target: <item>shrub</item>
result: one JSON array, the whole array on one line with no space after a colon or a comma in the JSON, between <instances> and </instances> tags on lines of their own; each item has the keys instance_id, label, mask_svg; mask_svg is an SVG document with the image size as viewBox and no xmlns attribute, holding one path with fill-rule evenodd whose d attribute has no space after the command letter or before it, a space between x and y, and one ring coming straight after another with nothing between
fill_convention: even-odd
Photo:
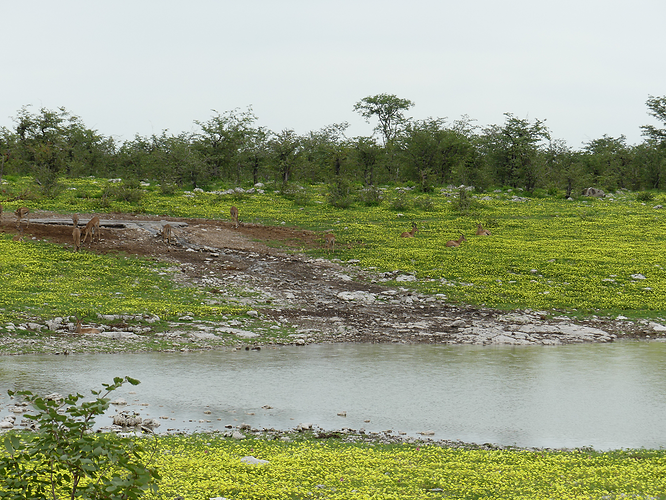
<instances>
[{"instance_id":1,"label":"shrub","mask_svg":"<svg viewBox=\"0 0 666 500\"><path fill-rule=\"evenodd\" d=\"M654 198L654 193L653 193L649 191L641 191L636 194L636 197L637 201L645 202L652 201Z\"/></svg>"},{"instance_id":2,"label":"shrub","mask_svg":"<svg viewBox=\"0 0 666 500\"><path fill-rule=\"evenodd\" d=\"M465 215L469 213L472 209L477 207L478 203L470 196L468 191L464 187L459 189L458 196L456 200L454 200L453 205L454 209L461 213Z\"/></svg>"},{"instance_id":3,"label":"shrub","mask_svg":"<svg viewBox=\"0 0 666 500\"><path fill-rule=\"evenodd\" d=\"M37 410L36 415L23 415L37 426L36 433L20 432L11 432L3 439L7 454L0 456L0 469L3 477L0 498L17 499L59 498L116 499L121 500L138 499L147 489L156 493L159 476L156 470L142 465L143 444L135 439L117 436L113 434L96 434L92 432L95 417L101 415L108 409L110 402L108 395L126 382L136 386L140 381L127 377L115 377L113 384L102 384L107 391L100 397L101 391L90 391L96 396L96 400L79 403L83 396L79 394L71 394L63 398L40 397L29 391L7 391L10 396L20 396Z\"/></svg>"},{"instance_id":4,"label":"shrub","mask_svg":"<svg viewBox=\"0 0 666 500\"><path fill-rule=\"evenodd\" d=\"M430 197L419 197L414 200L414 205L418 210L425 211L434 211L434 203Z\"/></svg>"},{"instance_id":5,"label":"shrub","mask_svg":"<svg viewBox=\"0 0 666 500\"><path fill-rule=\"evenodd\" d=\"M328 196L329 203L336 208L349 208L352 204L351 188L349 184L345 179L337 178L335 182L330 186Z\"/></svg>"},{"instance_id":6,"label":"shrub","mask_svg":"<svg viewBox=\"0 0 666 500\"><path fill-rule=\"evenodd\" d=\"M120 202L127 202L133 204L139 203L144 196L144 192L141 188L138 180L127 180L120 184L111 184L105 187L102 192L102 206L108 206L110 198Z\"/></svg>"},{"instance_id":7,"label":"shrub","mask_svg":"<svg viewBox=\"0 0 666 500\"><path fill-rule=\"evenodd\" d=\"M285 184L281 192L282 196L292 201L297 205L302 206L308 205L310 200L310 196L307 190L301 186L294 184Z\"/></svg>"},{"instance_id":8,"label":"shrub","mask_svg":"<svg viewBox=\"0 0 666 500\"><path fill-rule=\"evenodd\" d=\"M406 193L402 190L398 190L395 195L392 199L390 205L390 209L397 211L405 211L409 209L409 204Z\"/></svg>"},{"instance_id":9,"label":"shrub","mask_svg":"<svg viewBox=\"0 0 666 500\"><path fill-rule=\"evenodd\" d=\"M374 186L370 186L365 188L360 191L358 196L359 200L363 205L368 206L379 206L383 200L383 196L382 191L378 188Z\"/></svg>"}]
</instances>

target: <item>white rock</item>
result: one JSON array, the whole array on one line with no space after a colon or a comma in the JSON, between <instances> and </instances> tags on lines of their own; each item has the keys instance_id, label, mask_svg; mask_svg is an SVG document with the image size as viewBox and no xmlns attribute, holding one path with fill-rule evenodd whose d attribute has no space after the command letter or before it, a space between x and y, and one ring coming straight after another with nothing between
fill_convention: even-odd
<instances>
[{"instance_id":1,"label":"white rock","mask_svg":"<svg viewBox=\"0 0 666 500\"><path fill-rule=\"evenodd\" d=\"M341 292L337 294L337 298L342 300L349 301L355 301L363 303L372 303L376 300L376 296L371 293L363 291L355 291L353 292Z\"/></svg>"},{"instance_id":2,"label":"white rock","mask_svg":"<svg viewBox=\"0 0 666 500\"><path fill-rule=\"evenodd\" d=\"M404 275L400 275L395 278L395 281L400 282L413 282L418 281L416 277L412 275L408 275L402 274Z\"/></svg>"},{"instance_id":3,"label":"white rock","mask_svg":"<svg viewBox=\"0 0 666 500\"><path fill-rule=\"evenodd\" d=\"M241 433L238 431L234 431L232 434L232 438L235 439L240 440L245 439L245 435Z\"/></svg>"},{"instance_id":4,"label":"white rock","mask_svg":"<svg viewBox=\"0 0 666 500\"><path fill-rule=\"evenodd\" d=\"M250 456L246 456L240 459L242 463L258 465L267 464L269 464L269 461L255 458L256 457Z\"/></svg>"},{"instance_id":5,"label":"white rock","mask_svg":"<svg viewBox=\"0 0 666 500\"><path fill-rule=\"evenodd\" d=\"M638 280L644 280L647 278L644 275L640 274L633 274L632 273L631 278Z\"/></svg>"}]
</instances>

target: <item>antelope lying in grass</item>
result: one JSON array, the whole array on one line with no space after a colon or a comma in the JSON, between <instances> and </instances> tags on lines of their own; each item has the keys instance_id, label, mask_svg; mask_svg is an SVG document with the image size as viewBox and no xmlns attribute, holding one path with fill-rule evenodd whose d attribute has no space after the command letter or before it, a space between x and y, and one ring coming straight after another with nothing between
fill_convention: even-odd
<instances>
[{"instance_id":1,"label":"antelope lying in grass","mask_svg":"<svg viewBox=\"0 0 666 500\"><path fill-rule=\"evenodd\" d=\"M401 235L402 238L412 238L414 237L416 232L418 231L416 223L412 222L412 230L409 232L403 232Z\"/></svg>"},{"instance_id":2,"label":"antelope lying in grass","mask_svg":"<svg viewBox=\"0 0 666 500\"><path fill-rule=\"evenodd\" d=\"M488 230L483 228L481 224L478 224L476 234L478 236L490 236L491 234L492 233Z\"/></svg>"},{"instance_id":3,"label":"antelope lying in grass","mask_svg":"<svg viewBox=\"0 0 666 500\"><path fill-rule=\"evenodd\" d=\"M82 327L81 320L77 318L76 326L75 329L75 333L80 334L98 334L102 332L98 329L93 327Z\"/></svg>"},{"instance_id":4,"label":"antelope lying in grass","mask_svg":"<svg viewBox=\"0 0 666 500\"><path fill-rule=\"evenodd\" d=\"M334 248L336 239L334 234L332 233L327 233L324 238L325 238L326 245L327 251L328 252L332 251L334 254Z\"/></svg>"},{"instance_id":5,"label":"antelope lying in grass","mask_svg":"<svg viewBox=\"0 0 666 500\"><path fill-rule=\"evenodd\" d=\"M451 240L447 241L446 246L447 247L459 247L462 242L463 241L467 241L464 235L464 234L461 233L461 237L457 240Z\"/></svg>"},{"instance_id":6,"label":"antelope lying in grass","mask_svg":"<svg viewBox=\"0 0 666 500\"><path fill-rule=\"evenodd\" d=\"M230 209L230 214L233 221L235 225L234 227L237 228L239 227L238 214L239 216L238 208L234 206L233 205Z\"/></svg>"},{"instance_id":7,"label":"antelope lying in grass","mask_svg":"<svg viewBox=\"0 0 666 500\"><path fill-rule=\"evenodd\" d=\"M94 216L86 225L84 229L84 234L83 243L85 243L90 234L91 242L94 242L95 234L97 237L97 241L100 242L100 220L98 216Z\"/></svg>"}]
</instances>

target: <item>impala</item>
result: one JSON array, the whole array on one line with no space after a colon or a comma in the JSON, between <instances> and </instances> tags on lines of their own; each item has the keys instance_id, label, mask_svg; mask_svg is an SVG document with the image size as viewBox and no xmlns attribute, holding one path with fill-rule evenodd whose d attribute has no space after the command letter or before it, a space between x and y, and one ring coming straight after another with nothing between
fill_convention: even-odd
<instances>
[{"instance_id":1,"label":"impala","mask_svg":"<svg viewBox=\"0 0 666 500\"><path fill-rule=\"evenodd\" d=\"M87 327L83 328L81 322L81 320L77 318L77 321L75 329L75 333L80 334L91 334L100 333L102 332L98 329L93 327Z\"/></svg>"},{"instance_id":2,"label":"impala","mask_svg":"<svg viewBox=\"0 0 666 500\"><path fill-rule=\"evenodd\" d=\"M162 228L162 238L163 242L167 245L168 249L170 248L171 242L173 235L172 230L172 226L169 224L165 224Z\"/></svg>"},{"instance_id":3,"label":"impala","mask_svg":"<svg viewBox=\"0 0 666 500\"><path fill-rule=\"evenodd\" d=\"M412 238L414 237L416 232L418 231L416 223L412 222L412 230L409 232L403 232L401 235L402 238Z\"/></svg>"},{"instance_id":4,"label":"impala","mask_svg":"<svg viewBox=\"0 0 666 500\"><path fill-rule=\"evenodd\" d=\"M84 234L83 243L85 243L90 234L91 242L94 242L95 235L97 235L97 241L100 242L100 220L98 216L95 216L89 220L84 229Z\"/></svg>"},{"instance_id":5,"label":"impala","mask_svg":"<svg viewBox=\"0 0 666 500\"><path fill-rule=\"evenodd\" d=\"M334 234L332 233L328 233L325 235L325 239L327 251L332 251L334 254L334 248L336 239Z\"/></svg>"},{"instance_id":6,"label":"impala","mask_svg":"<svg viewBox=\"0 0 666 500\"><path fill-rule=\"evenodd\" d=\"M239 211L238 213L238 208L234 206L233 205L230 209L230 214L233 221L235 225L235 228L238 228L239 224L238 217Z\"/></svg>"},{"instance_id":7,"label":"impala","mask_svg":"<svg viewBox=\"0 0 666 500\"><path fill-rule=\"evenodd\" d=\"M447 247L459 247L462 242L463 241L467 241L464 235L464 234L461 233L461 237L457 240L451 240L447 241L446 246Z\"/></svg>"},{"instance_id":8,"label":"impala","mask_svg":"<svg viewBox=\"0 0 666 500\"><path fill-rule=\"evenodd\" d=\"M74 247L74 251L77 252L80 250L81 242L81 231L78 227L74 226L72 234Z\"/></svg>"},{"instance_id":9,"label":"impala","mask_svg":"<svg viewBox=\"0 0 666 500\"><path fill-rule=\"evenodd\" d=\"M29 214L29 209L26 207L21 207L16 209L15 214L17 218L17 228L20 226L21 220ZM28 219L27 224L29 224L29 220Z\"/></svg>"},{"instance_id":10,"label":"impala","mask_svg":"<svg viewBox=\"0 0 666 500\"><path fill-rule=\"evenodd\" d=\"M481 224L478 224L477 227L476 235L479 236L490 236L491 234L492 233L488 230L483 228Z\"/></svg>"},{"instance_id":11,"label":"impala","mask_svg":"<svg viewBox=\"0 0 666 500\"><path fill-rule=\"evenodd\" d=\"M23 235L25 228L25 226L19 223L18 228L19 233L17 234L13 237L13 241L17 241L21 242L25 240L23 240Z\"/></svg>"}]
</instances>

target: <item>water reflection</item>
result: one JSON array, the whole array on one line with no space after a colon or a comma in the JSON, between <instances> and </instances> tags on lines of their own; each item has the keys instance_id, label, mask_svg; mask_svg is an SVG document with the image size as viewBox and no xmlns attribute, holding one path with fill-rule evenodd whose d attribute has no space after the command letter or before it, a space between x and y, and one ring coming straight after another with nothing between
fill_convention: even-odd
<instances>
[{"instance_id":1,"label":"water reflection","mask_svg":"<svg viewBox=\"0 0 666 500\"><path fill-rule=\"evenodd\" d=\"M143 417L165 417L159 430L223 429L225 425L249 424L255 427L292 428L307 421L328 429L352 428L373 431L401 431L413 435L421 431L435 431L435 438L514 445L558 447L591 446L600 449L666 446L666 366L666 343L629 342L625 343L542 347L528 346L331 345L270 348L259 351L213 351L183 354L167 353L122 355L28 356L1 358L0 383L2 411L7 405L6 389L28 389L42 393L88 393L117 376L129 375L142 381L138 387L125 387L116 395L124 397Z\"/></svg>"}]
</instances>

